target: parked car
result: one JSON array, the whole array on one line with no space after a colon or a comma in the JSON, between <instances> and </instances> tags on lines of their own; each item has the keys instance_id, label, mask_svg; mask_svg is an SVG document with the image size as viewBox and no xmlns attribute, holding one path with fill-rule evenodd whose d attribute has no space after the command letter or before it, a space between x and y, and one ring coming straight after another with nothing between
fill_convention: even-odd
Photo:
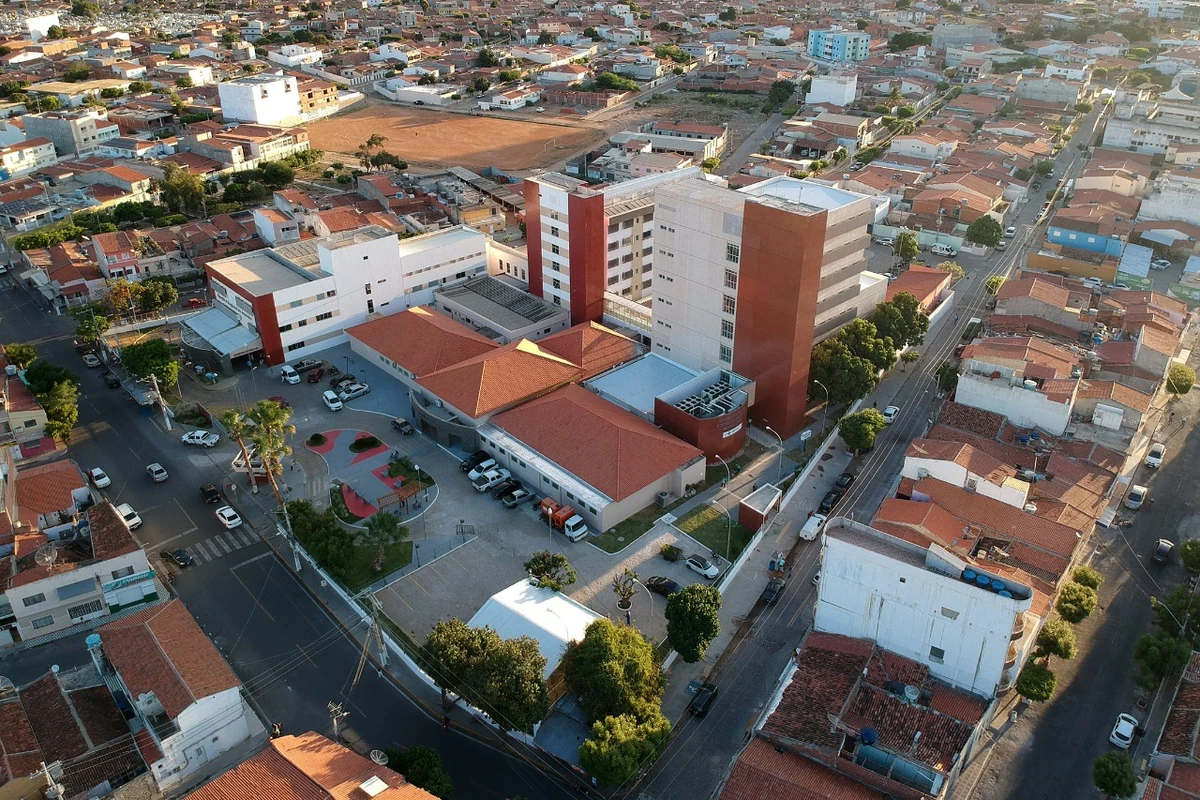
<instances>
[{"instance_id":1,"label":"parked car","mask_svg":"<svg viewBox=\"0 0 1200 800\"><path fill-rule=\"evenodd\" d=\"M303 359L295 364L293 368L296 372L302 374L318 368L323 363L319 360L309 359Z\"/></svg>"},{"instance_id":2,"label":"parked car","mask_svg":"<svg viewBox=\"0 0 1200 800\"><path fill-rule=\"evenodd\" d=\"M103 470L97 467L89 470L88 475L89 481L97 488L104 488L110 486L111 480Z\"/></svg>"},{"instance_id":3,"label":"parked car","mask_svg":"<svg viewBox=\"0 0 1200 800\"><path fill-rule=\"evenodd\" d=\"M483 462L491 457L487 451L483 450L478 450L471 454L468 458L461 461L459 467L462 472L468 472Z\"/></svg>"},{"instance_id":4,"label":"parked car","mask_svg":"<svg viewBox=\"0 0 1200 800\"><path fill-rule=\"evenodd\" d=\"M1008 242L1004 240L1001 240L996 243L995 250L1001 251L1006 250Z\"/></svg>"},{"instance_id":5,"label":"parked car","mask_svg":"<svg viewBox=\"0 0 1200 800\"><path fill-rule=\"evenodd\" d=\"M1122 749L1128 749L1139 726L1137 719L1131 715L1123 713L1119 715L1110 735L1109 741L1113 744Z\"/></svg>"},{"instance_id":6,"label":"parked car","mask_svg":"<svg viewBox=\"0 0 1200 800\"><path fill-rule=\"evenodd\" d=\"M210 431L198 430L194 430L183 435L181 438L182 443L186 445L195 445L207 447L213 447L219 442L220 438L219 434Z\"/></svg>"},{"instance_id":7,"label":"parked car","mask_svg":"<svg viewBox=\"0 0 1200 800\"><path fill-rule=\"evenodd\" d=\"M290 409L290 402L282 396L272 396L266 399L276 403L283 408Z\"/></svg>"},{"instance_id":8,"label":"parked car","mask_svg":"<svg viewBox=\"0 0 1200 800\"><path fill-rule=\"evenodd\" d=\"M75 351L79 354L83 354L94 353L96 350L96 345L94 341L88 340L81 341L77 339L73 341Z\"/></svg>"},{"instance_id":9,"label":"parked car","mask_svg":"<svg viewBox=\"0 0 1200 800\"><path fill-rule=\"evenodd\" d=\"M242 525L242 519L235 509L227 505L219 508L215 511L215 515L225 528L231 530Z\"/></svg>"},{"instance_id":10,"label":"parked car","mask_svg":"<svg viewBox=\"0 0 1200 800\"><path fill-rule=\"evenodd\" d=\"M821 514L829 514L844 496L844 492L834 489L826 493L819 504L818 511Z\"/></svg>"},{"instance_id":11,"label":"parked car","mask_svg":"<svg viewBox=\"0 0 1200 800\"><path fill-rule=\"evenodd\" d=\"M204 307L207 305L204 298L198 297L188 298L183 305L183 309L192 309Z\"/></svg>"},{"instance_id":12,"label":"parked car","mask_svg":"<svg viewBox=\"0 0 1200 800\"><path fill-rule=\"evenodd\" d=\"M481 475L489 471L498 467L498 464L494 458L489 457L484 460L479 462L468 471L468 479L473 481Z\"/></svg>"},{"instance_id":13,"label":"parked car","mask_svg":"<svg viewBox=\"0 0 1200 800\"><path fill-rule=\"evenodd\" d=\"M706 578L711 579L717 577L720 573L720 568L704 557L698 554L689 555L685 565L690 569Z\"/></svg>"},{"instance_id":14,"label":"parked car","mask_svg":"<svg viewBox=\"0 0 1200 800\"><path fill-rule=\"evenodd\" d=\"M827 518L825 515L814 512L810 514L798 535L802 540L809 541L815 540L819 534L821 529Z\"/></svg>"},{"instance_id":15,"label":"parked car","mask_svg":"<svg viewBox=\"0 0 1200 800\"><path fill-rule=\"evenodd\" d=\"M335 392L331 390L326 390L323 394L322 399L327 408L331 411L340 411L343 407L343 403Z\"/></svg>"},{"instance_id":16,"label":"parked car","mask_svg":"<svg viewBox=\"0 0 1200 800\"><path fill-rule=\"evenodd\" d=\"M306 382L313 384L319 383L325 374L325 369L319 368L309 372L306 378Z\"/></svg>"},{"instance_id":17,"label":"parked car","mask_svg":"<svg viewBox=\"0 0 1200 800\"><path fill-rule=\"evenodd\" d=\"M523 502L527 501L533 496L532 492L522 487L511 491L501 499L503 503L509 509L515 508Z\"/></svg>"},{"instance_id":18,"label":"parked car","mask_svg":"<svg viewBox=\"0 0 1200 800\"><path fill-rule=\"evenodd\" d=\"M1166 259L1153 259L1150 264L1150 269L1161 270L1169 269L1172 265L1170 261Z\"/></svg>"},{"instance_id":19,"label":"parked car","mask_svg":"<svg viewBox=\"0 0 1200 800\"><path fill-rule=\"evenodd\" d=\"M348 375L338 375L330 380L329 385L334 391L338 391L345 386L356 382L355 377Z\"/></svg>"},{"instance_id":20,"label":"parked car","mask_svg":"<svg viewBox=\"0 0 1200 800\"><path fill-rule=\"evenodd\" d=\"M889 405L883 410L882 415L887 425L892 424L897 418L900 412L899 408L893 405Z\"/></svg>"},{"instance_id":21,"label":"parked car","mask_svg":"<svg viewBox=\"0 0 1200 800\"><path fill-rule=\"evenodd\" d=\"M200 486L200 492L205 503L212 504L220 501L222 496L220 491L216 485L212 483L205 483Z\"/></svg>"},{"instance_id":22,"label":"parked car","mask_svg":"<svg viewBox=\"0 0 1200 800\"><path fill-rule=\"evenodd\" d=\"M1092 277L1087 277L1081 281L1084 286L1089 289L1094 290L1101 288L1104 284L1103 281L1098 278Z\"/></svg>"},{"instance_id":23,"label":"parked car","mask_svg":"<svg viewBox=\"0 0 1200 800\"><path fill-rule=\"evenodd\" d=\"M160 558L179 567L187 567L193 564L193 558L183 547L171 550L160 552Z\"/></svg>"},{"instance_id":24,"label":"parked car","mask_svg":"<svg viewBox=\"0 0 1200 800\"><path fill-rule=\"evenodd\" d=\"M1146 467L1152 468L1156 468L1160 467L1165 456L1166 446L1162 443L1153 443L1149 449L1144 462Z\"/></svg>"},{"instance_id":25,"label":"parked car","mask_svg":"<svg viewBox=\"0 0 1200 800\"><path fill-rule=\"evenodd\" d=\"M852 486L856 479L855 475L849 472L842 472L835 482L834 488L841 491L845 492Z\"/></svg>"},{"instance_id":26,"label":"parked car","mask_svg":"<svg viewBox=\"0 0 1200 800\"><path fill-rule=\"evenodd\" d=\"M501 468L490 470L471 481L477 492L483 492L488 491L511 477L510 472L506 469Z\"/></svg>"},{"instance_id":27,"label":"parked car","mask_svg":"<svg viewBox=\"0 0 1200 800\"><path fill-rule=\"evenodd\" d=\"M519 481L515 479L509 478L496 485L490 490L491 494L494 499L499 499L510 493L521 486Z\"/></svg>"},{"instance_id":28,"label":"parked car","mask_svg":"<svg viewBox=\"0 0 1200 800\"><path fill-rule=\"evenodd\" d=\"M1011 238L1015 237L1016 233L1016 226L1010 226L1006 228L1004 235L1007 238Z\"/></svg>"},{"instance_id":29,"label":"parked car","mask_svg":"<svg viewBox=\"0 0 1200 800\"><path fill-rule=\"evenodd\" d=\"M1174 543L1167 539L1159 539L1156 545L1156 549L1153 558L1155 563L1164 564L1168 562L1175 547Z\"/></svg>"},{"instance_id":30,"label":"parked car","mask_svg":"<svg viewBox=\"0 0 1200 800\"><path fill-rule=\"evenodd\" d=\"M83 356L83 361L88 368L93 368L101 366L101 361L96 355L88 353Z\"/></svg>"},{"instance_id":31,"label":"parked car","mask_svg":"<svg viewBox=\"0 0 1200 800\"><path fill-rule=\"evenodd\" d=\"M130 530L134 530L142 525L142 520L139 515L129 503L123 503L118 505L116 509L123 519Z\"/></svg>"},{"instance_id":32,"label":"parked car","mask_svg":"<svg viewBox=\"0 0 1200 800\"><path fill-rule=\"evenodd\" d=\"M414 433L415 429L413 427L406 419L398 417L391 421L391 427L399 431L403 435L408 435Z\"/></svg>"},{"instance_id":33,"label":"parked car","mask_svg":"<svg viewBox=\"0 0 1200 800\"><path fill-rule=\"evenodd\" d=\"M935 244L930 248L930 252L936 255L944 257L956 257L958 253L956 249L948 245L942 244Z\"/></svg>"},{"instance_id":34,"label":"parked car","mask_svg":"<svg viewBox=\"0 0 1200 800\"><path fill-rule=\"evenodd\" d=\"M890 237L878 237L873 240L874 244L891 248L895 246L895 240Z\"/></svg>"},{"instance_id":35,"label":"parked car","mask_svg":"<svg viewBox=\"0 0 1200 800\"><path fill-rule=\"evenodd\" d=\"M111 389L119 387L121 384L121 379L112 372L104 372L101 376L107 387Z\"/></svg>"},{"instance_id":36,"label":"parked car","mask_svg":"<svg viewBox=\"0 0 1200 800\"><path fill-rule=\"evenodd\" d=\"M300 377L296 370L289 365L284 364L280 369L280 375L283 382L290 384L298 384L300 381Z\"/></svg>"},{"instance_id":37,"label":"parked car","mask_svg":"<svg viewBox=\"0 0 1200 800\"><path fill-rule=\"evenodd\" d=\"M701 717L705 716L718 694L718 688L715 684L709 683L703 683L697 692L688 708L694 716Z\"/></svg>"},{"instance_id":38,"label":"parked car","mask_svg":"<svg viewBox=\"0 0 1200 800\"><path fill-rule=\"evenodd\" d=\"M682 589L682 586L672 579L662 576L655 576L648 578L645 584L649 591L668 597Z\"/></svg>"},{"instance_id":39,"label":"parked car","mask_svg":"<svg viewBox=\"0 0 1200 800\"><path fill-rule=\"evenodd\" d=\"M364 396L370 392L370 385L361 383L355 383L343 388L339 395L340 399L345 402Z\"/></svg>"},{"instance_id":40,"label":"parked car","mask_svg":"<svg viewBox=\"0 0 1200 800\"><path fill-rule=\"evenodd\" d=\"M1124 505L1131 510L1137 510L1141 508L1147 497L1148 493L1148 488L1142 485L1133 485L1124 500Z\"/></svg>"},{"instance_id":41,"label":"parked car","mask_svg":"<svg viewBox=\"0 0 1200 800\"><path fill-rule=\"evenodd\" d=\"M146 467L146 471L155 483L163 482L168 479L168 474L161 464L154 462Z\"/></svg>"},{"instance_id":42,"label":"parked car","mask_svg":"<svg viewBox=\"0 0 1200 800\"><path fill-rule=\"evenodd\" d=\"M766 604L771 605L777 602L785 587L786 583L784 579L780 578L771 578L764 589L760 598Z\"/></svg>"}]
</instances>

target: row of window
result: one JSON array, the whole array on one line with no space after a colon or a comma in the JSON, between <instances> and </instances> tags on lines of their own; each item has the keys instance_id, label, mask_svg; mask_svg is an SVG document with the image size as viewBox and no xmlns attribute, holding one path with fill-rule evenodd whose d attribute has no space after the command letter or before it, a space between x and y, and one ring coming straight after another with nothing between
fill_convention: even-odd
<instances>
[{"instance_id":1,"label":"row of window","mask_svg":"<svg viewBox=\"0 0 1200 800\"><path fill-rule=\"evenodd\" d=\"M302 319L294 323L288 323L279 327L279 333L287 332L294 328L300 328L305 327L309 324L310 320L306 319ZM310 321L318 322L330 319L336 315L340 315L340 311L329 311L317 315Z\"/></svg>"}]
</instances>

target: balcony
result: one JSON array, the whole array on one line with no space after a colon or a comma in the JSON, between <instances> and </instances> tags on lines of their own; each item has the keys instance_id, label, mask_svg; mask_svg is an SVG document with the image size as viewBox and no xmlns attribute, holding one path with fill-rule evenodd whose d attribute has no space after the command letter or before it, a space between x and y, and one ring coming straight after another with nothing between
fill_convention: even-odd
<instances>
[{"instance_id":1,"label":"balcony","mask_svg":"<svg viewBox=\"0 0 1200 800\"><path fill-rule=\"evenodd\" d=\"M1026 630L1026 625L1023 613L1022 614L1016 617L1011 634L1010 641L1015 641L1021 638L1024 634Z\"/></svg>"},{"instance_id":2,"label":"balcony","mask_svg":"<svg viewBox=\"0 0 1200 800\"><path fill-rule=\"evenodd\" d=\"M1016 645L1010 645L1007 654L1006 660L1003 667L1006 671L1015 665L1018 657L1018 651Z\"/></svg>"}]
</instances>

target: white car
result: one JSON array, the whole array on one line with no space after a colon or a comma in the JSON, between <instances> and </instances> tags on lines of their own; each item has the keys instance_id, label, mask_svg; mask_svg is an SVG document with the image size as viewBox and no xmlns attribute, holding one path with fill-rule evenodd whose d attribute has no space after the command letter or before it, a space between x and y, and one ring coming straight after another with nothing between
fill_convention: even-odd
<instances>
[{"instance_id":1,"label":"white car","mask_svg":"<svg viewBox=\"0 0 1200 800\"><path fill-rule=\"evenodd\" d=\"M889 425L893 423L899 415L900 411L898 407L889 405L882 411L882 415L887 425Z\"/></svg>"},{"instance_id":2,"label":"white car","mask_svg":"<svg viewBox=\"0 0 1200 800\"><path fill-rule=\"evenodd\" d=\"M1122 749L1128 749L1132 742L1135 733L1139 725L1137 719L1131 715L1123 713L1118 715L1117 720L1113 728L1109 739L1111 743Z\"/></svg>"},{"instance_id":3,"label":"white car","mask_svg":"<svg viewBox=\"0 0 1200 800\"><path fill-rule=\"evenodd\" d=\"M477 477L472 483L476 491L481 492L488 491L503 481L507 480L511 477L511 473L505 468L491 470Z\"/></svg>"},{"instance_id":4,"label":"white car","mask_svg":"<svg viewBox=\"0 0 1200 800\"><path fill-rule=\"evenodd\" d=\"M332 411L340 411L343 407L343 403L336 393L331 390L325 390L322 396L323 401L327 408Z\"/></svg>"},{"instance_id":5,"label":"white car","mask_svg":"<svg viewBox=\"0 0 1200 800\"><path fill-rule=\"evenodd\" d=\"M186 445L197 445L207 447L213 447L220 441L220 435L214 432L199 430L195 430L183 435L181 438L182 443Z\"/></svg>"},{"instance_id":6,"label":"white car","mask_svg":"<svg viewBox=\"0 0 1200 800\"><path fill-rule=\"evenodd\" d=\"M101 468L93 468L88 471L88 477L92 484L97 488L104 488L111 485L111 481L109 477Z\"/></svg>"},{"instance_id":7,"label":"white car","mask_svg":"<svg viewBox=\"0 0 1200 800\"><path fill-rule=\"evenodd\" d=\"M1137 510L1141 508L1147 497L1148 493L1148 487L1141 485L1133 485L1124 500L1124 505L1131 510Z\"/></svg>"},{"instance_id":8,"label":"white car","mask_svg":"<svg viewBox=\"0 0 1200 800\"><path fill-rule=\"evenodd\" d=\"M130 530L134 530L142 525L142 520L138 514L129 503L123 503L117 506L117 512L121 515L127 526Z\"/></svg>"},{"instance_id":9,"label":"white car","mask_svg":"<svg viewBox=\"0 0 1200 800\"><path fill-rule=\"evenodd\" d=\"M83 359L86 366L90 368L98 367L102 364L100 360L95 354L84 354Z\"/></svg>"},{"instance_id":10,"label":"white car","mask_svg":"<svg viewBox=\"0 0 1200 800\"><path fill-rule=\"evenodd\" d=\"M301 379L299 374L294 368L289 365L283 365L280 370L281 379L286 383L293 385L299 383Z\"/></svg>"},{"instance_id":11,"label":"white car","mask_svg":"<svg viewBox=\"0 0 1200 800\"><path fill-rule=\"evenodd\" d=\"M1161 443L1154 443L1148 451L1144 462L1146 467L1152 468L1156 468L1160 467L1165 456L1165 444Z\"/></svg>"},{"instance_id":12,"label":"white car","mask_svg":"<svg viewBox=\"0 0 1200 800\"><path fill-rule=\"evenodd\" d=\"M956 249L948 245L942 244L935 244L930 248L930 252L937 256L946 257L956 257L958 253Z\"/></svg>"},{"instance_id":13,"label":"white car","mask_svg":"<svg viewBox=\"0 0 1200 800\"><path fill-rule=\"evenodd\" d=\"M1016 233L1016 226L1010 226L1006 228L1004 235L1007 238L1011 238L1015 237Z\"/></svg>"},{"instance_id":14,"label":"white car","mask_svg":"<svg viewBox=\"0 0 1200 800\"><path fill-rule=\"evenodd\" d=\"M689 556L686 562L686 566L690 569L706 578L711 579L716 578L720 573L720 568L707 559L697 554Z\"/></svg>"},{"instance_id":15,"label":"white car","mask_svg":"<svg viewBox=\"0 0 1200 800\"><path fill-rule=\"evenodd\" d=\"M1082 284L1086 287L1093 290L1101 288L1104 284L1099 278L1091 277L1082 279Z\"/></svg>"},{"instance_id":16,"label":"white car","mask_svg":"<svg viewBox=\"0 0 1200 800\"><path fill-rule=\"evenodd\" d=\"M874 244L882 246L890 247L894 247L895 242L893 238L889 237L880 237L875 239L874 240Z\"/></svg>"},{"instance_id":17,"label":"white car","mask_svg":"<svg viewBox=\"0 0 1200 800\"><path fill-rule=\"evenodd\" d=\"M215 514L218 520L223 524L226 529L233 529L241 526L243 521L237 511L230 506L226 505L216 509Z\"/></svg>"},{"instance_id":18,"label":"white car","mask_svg":"<svg viewBox=\"0 0 1200 800\"><path fill-rule=\"evenodd\" d=\"M498 463L492 458L488 458L469 471L468 478L473 482L479 477L485 473L498 467Z\"/></svg>"},{"instance_id":19,"label":"white car","mask_svg":"<svg viewBox=\"0 0 1200 800\"><path fill-rule=\"evenodd\" d=\"M343 388L339 394L339 398L343 403L365 395L370 392L370 385L363 383L355 383Z\"/></svg>"},{"instance_id":20,"label":"white car","mask_svg":"<svg viewBox=\"0 0 1200 800\"><path fill-rule=\"evenodd\" d=\"M1151 269L1160 270L1164 270L1169 269L1172 265L1170 261L1165 259L1156 259L1151 261L1150 266Z\"/></svg>"},{"instance_id":21,"label":"white car","mask_svg":"<svg viewBox=\"0 0 1200 800\"><path fill-rule=\"evenodd\" d=\"M545 113L546 109L543 107L536 107L535 110L536 113Z\"/></svg>"},{"instance_id":22,"label":"white car","mask_svg":"<svg viewBox=\"0 0 1200 800\"><path fill-rule=\"evenodd\" d=\"M163 482L168 479L168 474L164 467L156 462L147 466L146 471L155 483Z\"/></svg>"}]
</instances>

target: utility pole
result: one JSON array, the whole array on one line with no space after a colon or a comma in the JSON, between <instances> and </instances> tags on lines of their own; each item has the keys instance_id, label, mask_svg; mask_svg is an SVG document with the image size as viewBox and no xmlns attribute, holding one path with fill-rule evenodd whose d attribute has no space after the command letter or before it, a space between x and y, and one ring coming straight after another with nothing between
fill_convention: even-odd
<instances>
[{"instance_id":1,"label":"utility pole","mask_svg":"<svg viewBox=\"0 0 1200 800\"><path fill-rule=\"evenodd\" d=\"M157 379L155 375L151 373L150 378L151 384L155 393L155 398L161 408L163 414L164 426L168 432L173 430L167 406L162 397Z\"/></svg>"},{"instance_id":2,"label":"utility pole","mask_svg":"<svg viewBox=\"0 0 1200 800\"><path fill-rule=\"evenodd\" d=\"M328 702L327 709L330 715L334 729L334 740L340 743L341 739L339 733L339 724L342 719L350 714L349 712L343 711L341 703Z\"/></svg>"},{"instance_id":3,"label":"utility pole","mask_svg":"<svg viewBox=\"0 0 1200 800\"><path fill-rule=\"evenodd\" d=\"M388 665L388 653L384 642L382 630L379 621L379 615L382 610L382 602L375 596L371 596L372 610L372 631L376 639L379 655L380 666L385 670Z\"/></svg>"}]
</instances>

